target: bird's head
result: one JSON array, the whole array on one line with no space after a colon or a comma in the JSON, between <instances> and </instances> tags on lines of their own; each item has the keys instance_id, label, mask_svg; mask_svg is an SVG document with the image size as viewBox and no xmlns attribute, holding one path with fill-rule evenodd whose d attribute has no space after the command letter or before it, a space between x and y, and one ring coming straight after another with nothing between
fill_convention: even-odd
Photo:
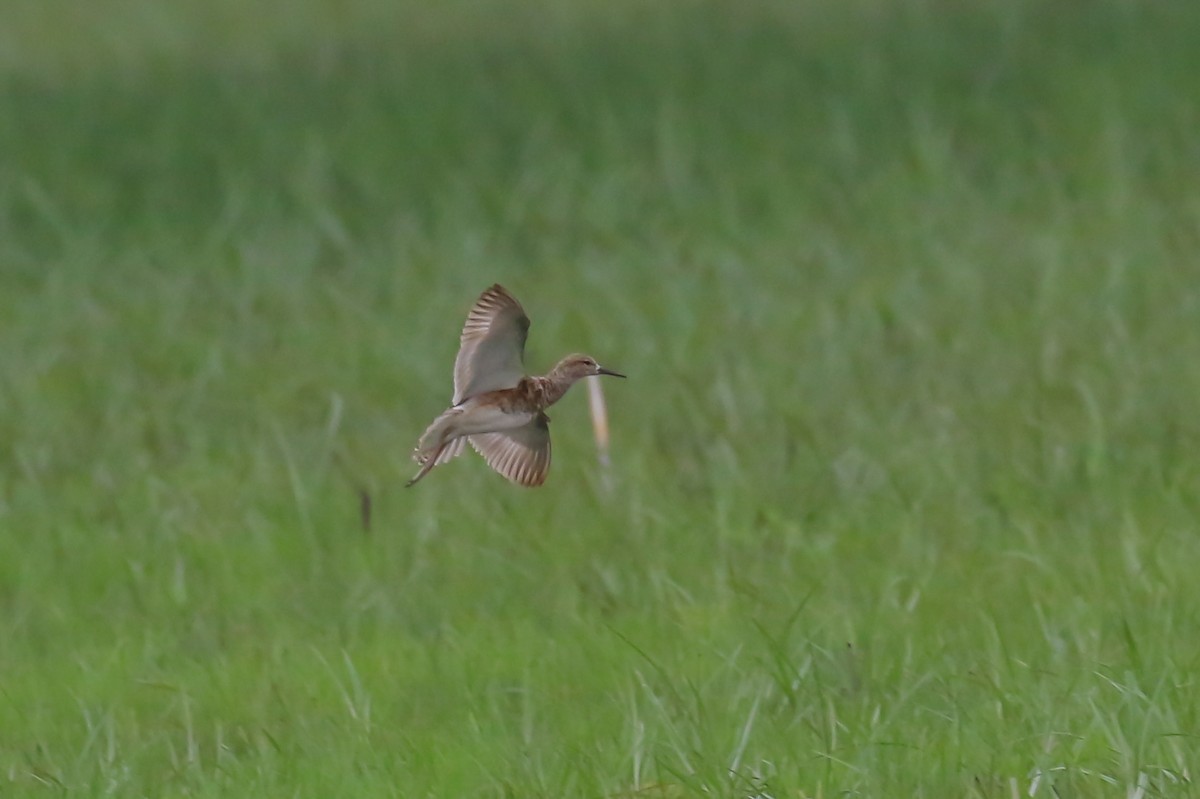
<instances>
[{"instance_id":1,"label":"bird's head","mask_svg":"<svg viewBox=\"0 0 1200 799\"><path fill-rule=\"evenodd\" d=\"M600 366L595 359L590 356L582 354L573 354L561 360L552 370L555 375L573 382L585 377L597 375L606 375L623 378L624 375Z\"/></svg>"}]
</instances>

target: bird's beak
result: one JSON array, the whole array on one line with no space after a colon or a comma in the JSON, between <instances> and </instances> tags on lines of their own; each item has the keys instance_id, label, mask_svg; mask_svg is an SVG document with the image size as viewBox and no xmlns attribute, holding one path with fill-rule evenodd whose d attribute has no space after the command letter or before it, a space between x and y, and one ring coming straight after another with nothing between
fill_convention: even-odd
<instances>
[{"instance_id":1,"label":"bird's beak","mask_svg":"<svg viewBox=\"0 0 1200 799\"><path fill-rule=\"evenodd\" d=\"M598 366L597 369L597 375L606 375L621 378L626 378L626 375Z\"/></svg>"}]
</instances>

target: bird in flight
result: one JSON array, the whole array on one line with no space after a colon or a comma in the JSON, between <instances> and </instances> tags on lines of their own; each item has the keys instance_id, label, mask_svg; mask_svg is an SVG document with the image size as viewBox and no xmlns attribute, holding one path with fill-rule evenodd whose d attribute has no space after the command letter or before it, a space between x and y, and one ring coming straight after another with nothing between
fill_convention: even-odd
<instances>
[{"instance_id":1,"label":"bird in flight","mask_svg":"<svg viewBox=\"0 0 1200 799\"><path fill-rule=\"evenodd\" d=\"M594 375L626 376L600 366L590 355L574 354L561 359L545 376L528 376L523 365L524 349L530 322L519 302L503 287L495 283L481 295L467 315L454 368L454 393L451 406L430 424L414 449L414 459L421 467L406 486L412 486L434 468L460 455L468 441L490 467L514 483L529 487L543 485L549 469L551 456L549 419L544 410L558 401L577 380Z\"/></svg>"}]
</instances>

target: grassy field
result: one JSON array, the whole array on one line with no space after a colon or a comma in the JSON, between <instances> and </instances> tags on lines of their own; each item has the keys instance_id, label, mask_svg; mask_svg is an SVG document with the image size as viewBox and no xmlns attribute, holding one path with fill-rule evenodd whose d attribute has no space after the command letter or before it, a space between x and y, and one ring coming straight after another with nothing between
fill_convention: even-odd
<instances>
[{"instance_id":1,"label":"grassy field","mask_svg":"<svg viewBox=\"0 0 1200 799\"><path fill-rule=\"evenodd\" d=\"M925 0L454 2L17 1L0 9L0 795L330 797L1179 797L1200 795L1200 177L1200 3ZM519 490L467 456L405 491L414 439L446 402L461 319L480 290L499 280L531 313L530 369L583 349L631 377L607 384L614 439L612 492L598 476L582 390L554 409L555 467L542 490ZM360 492L372 498L371 529L360 522Z\"/></svg>"}]
</instances>

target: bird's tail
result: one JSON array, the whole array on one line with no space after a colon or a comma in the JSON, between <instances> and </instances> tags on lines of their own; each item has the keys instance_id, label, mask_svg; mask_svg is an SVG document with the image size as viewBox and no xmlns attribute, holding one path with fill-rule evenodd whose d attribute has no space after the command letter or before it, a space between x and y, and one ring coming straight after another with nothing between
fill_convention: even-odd
<instances>
[{"instance_id":1,"label":"bird's tail","mask_svg":"<svg viewBox=\"0 0 1200 799\"><path fill-rule=\"evenodd\" d=\"M442 448L449 443L454 433L453 429L456 418L462 412L460 408L452 407L441 414L430 424L420 438L413 454L413 458L417 463L422 464L435 457Z\"/></svg>"},{"instance_id":2,"label":"bird's tail","mask_svg":"<svg viewBox=\"0 0 1200 799\"><path fill-rule=\"evenodd\" d=\"M406 485L411 486L427 474L434 467L450 460L463 452L466 438L454 437L454 419L462 412L460 408L450 408L434 420L422 435L413 453L413 458L421 467L417 474Z\"/></svg>"}]
</instances>

